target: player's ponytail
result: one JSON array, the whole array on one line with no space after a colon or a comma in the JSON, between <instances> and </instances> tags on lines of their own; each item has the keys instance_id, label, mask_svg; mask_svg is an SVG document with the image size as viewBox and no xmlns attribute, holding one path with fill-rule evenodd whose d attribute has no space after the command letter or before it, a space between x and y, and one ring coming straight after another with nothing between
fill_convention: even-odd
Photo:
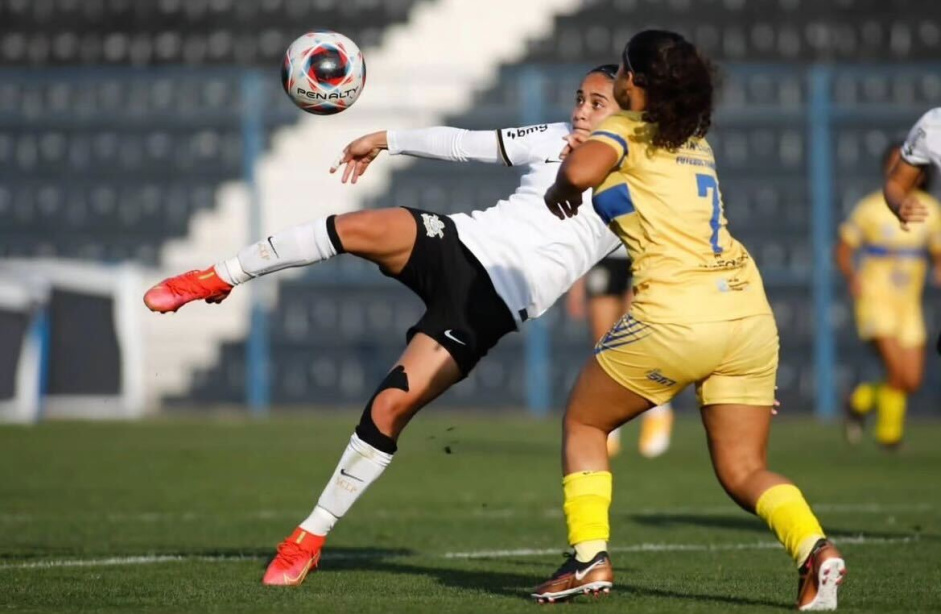
<instances>
[{"instance_id":1,"label":"player's ponytail","mask_svg":"<svg viewBox=\"0 0 941 614\"><path fill-rule=\"evenodd\" d=\"M634 85L646 91L646 106L643 113L644 120L658 126L652 138L653 145L670 150L678 149L691 138L705 136L711 126L714 87L713 78L714 71L709 61L701 55L693 44L675 32L656 30L646 30L635 35L628 43L621 57L625 70L634 74Z\"/></svg>"}]
</instances>

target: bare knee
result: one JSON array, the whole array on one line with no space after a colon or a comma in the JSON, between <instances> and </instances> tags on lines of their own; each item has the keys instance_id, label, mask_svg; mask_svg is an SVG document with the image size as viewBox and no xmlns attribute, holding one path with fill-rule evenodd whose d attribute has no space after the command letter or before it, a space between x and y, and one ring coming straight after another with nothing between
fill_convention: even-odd
<instances>
[{"instance_id":1,"label":"bare knee","mask_svg":"<svg viewBox=\"0 0 941 614\"><path fill-rule=\"evenodd\" d=\"M902 379L903 386L902 390L908 394L914 394L920 388L922 381L922 373L917 371L911 371L906 373Z\"/></svg>"},{"instance_id":2,"label":"bare knee","mask_svg":"<svg viewBox=\"0 0 941 614\"><path fill-rule=\"evenodd\" d=\"M886 382L889 387L907 394L914 394L921 386L922 375L920 372L912 371L907 372L903 370L899 370L889 374Z\"/></svg>"},{"instance_id":3,"label":"bare knee","mask_svg":"<svg viewBox=\"0 0 941 614\"><path fill-rule=\"evenodd\" d=\"M407 392L398 390L384 390L373 399L370 410L372 419L379 431L391 437L396 438L413 414L415 406Z\"/></svg>"},{"instance_id":4,"label":"bare knee","mask_svg":"<svg viewBox=\"0 0 941 614\"><path fill-rule=\"evenodd\" d=\"M722 487L736 503L750 511L753 507L754 492L753 486L754 480L768 470L765 461L759 458L749 459L738 458L733 461L715 462L715 473Z\"/></svg>"}]
</instances>

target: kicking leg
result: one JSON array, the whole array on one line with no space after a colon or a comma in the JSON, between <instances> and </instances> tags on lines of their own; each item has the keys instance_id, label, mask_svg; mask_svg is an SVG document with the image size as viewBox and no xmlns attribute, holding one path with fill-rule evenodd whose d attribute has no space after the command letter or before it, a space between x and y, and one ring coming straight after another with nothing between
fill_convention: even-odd
<instances>
[{"instance_id":1,"label":"kicking leg","mask_svg":"<svg viewBox=\"0 0 941 614\"><path fill-rule=\"evenodd\" d=\"M308 266L346 252L374 262L390 274L397 274L407 262L415 241L417 230L415 220L406 209L392 208L328 216L289 228L243 248L236 256L224 260L205 270L195 270L162 281L145 293L144 302L154 312L173 312L191 301L202 300L215 304L224 300L235 286L255 278L289 268Z\"/></svg>"},{"instance_id":2,"label":"kicking leg","mask_svg":"<svg viewBox=\"0 0 941 614\"><path fill-rule=\"evenodd\" d=\"M702 418L707 434L709 450L717 478L730 497L745 510L756 514L765 521L794 560L800 571L798 606L801 610L823 610L836 608L836 592L845 570L845 565L839 553L826 538L820 525L799 489L784 477L767 469L767 446L771 417L771 408L737 404L715 404L702 408Z\"/></svg>"},{"instance_id":3,"label":"kicking leg","mask_svg":"<svg viewBox=\"0 0 941 614\"><path fill-rule=\"evenodd\" d=\"M371 484L377 480L391 461L396 450L398 437L412 417L424 406L461 379L461 372L451 355L430 337L417 332L393 368L387 375L367 405L345 451L312 512L278 548L278 555L268 568L262 582L271 585L298 585L317 564L326 536Z\"/></svg>"}]
</instances>

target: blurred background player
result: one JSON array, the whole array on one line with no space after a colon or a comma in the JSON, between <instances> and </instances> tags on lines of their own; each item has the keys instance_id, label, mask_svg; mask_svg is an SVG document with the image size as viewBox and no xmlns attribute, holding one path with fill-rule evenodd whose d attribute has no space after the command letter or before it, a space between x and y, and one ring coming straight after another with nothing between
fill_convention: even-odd
<instances>
[{"instance_id":1,"label":"blurred background player","mask_svg":"<svg viewBox=\"0 0 941 614\"><path fill-rule=\"evenodd\" d=\"M922 116L911 130L901 149L900 157L889 173L883 189L886 203L906 229L912 224L924 222L929 214L929 210L916 191L920 184L924 175L933 167L936 172L941 171L941 106L930 110ZM941 355L941 332L936 343L937 352Z\"/></svg>"},{"instance_id":2,"label":"blurred background player","mask_svg":"<svg viewBox=\"0 0 941 614\"><path fill-rule=\"evenodd\" d=\"M578 215L585 187L593 187L592 207L622 240L634 260L636 294L630 310L595 347L595 358L585 364L569 398L563 423L563 507L574 554L531 594L539 602L551 602L589 592L610 591L614 572L607 552L612 476L605 446L609 432L695 383L715 475L729 496L744 509L764 519L794 561L799 572L798 609L834 611L845 564L799 490L790 480L767 469L767 451L778 366L779 336L758 268L745 248L728 232L712 149L704 138L711 125L713 108L713 70L694 45L672 31L646 30L634 35L624 49L614 94L623 111L607 119L566 159L544 200L551 211L563 220Z\"/></svg>"},{"instance_id":3,"label":"blurred background player","mask_svg":"<svg viewBox=\"0 0 941 614\"><path fill-rule=\"evenodd\" d=\"M587 319L592 342L597 343L629 309L632 298L630 262L625 246L620 246L617 250L596 265L572 287L567 297L567 309L570 316L577 320ZM638 452L646 458L657 458L669 449L673 424L673 411L671 403L667 402L644 413L641 419ZM607 444L609 456L614 457L621 452L621 427L609 433Z\"/></svg>"},{"instance_id":4,"label":"blurred background player","mask_svg":"<svg viewBox=\"0 0 941 614\"><path fill-rule=\"evenodd\" d=\"M916 392L921 385L924 371L926 331L922 302L927 266L926 256L930 255L933 264L932 277L935 284L941 283L941 204L927 193L927 175L919 172L912 195L928 210L925 222L903 231L888 206L881 190L868 195L858 202L848 218L840 227L836 256L837 265L845 279L854 302L859 338L874 347L885 369L885 382L860 382L851 393L847 403L846 437L852 444L860 441L865 418L873 409L877 409L875 437L882 446L895 447L902 439L907 397ZM882 162L883 173L886 177L899 161L901 144L893 144L886 149Z\"/></svg>"}]
</instances>

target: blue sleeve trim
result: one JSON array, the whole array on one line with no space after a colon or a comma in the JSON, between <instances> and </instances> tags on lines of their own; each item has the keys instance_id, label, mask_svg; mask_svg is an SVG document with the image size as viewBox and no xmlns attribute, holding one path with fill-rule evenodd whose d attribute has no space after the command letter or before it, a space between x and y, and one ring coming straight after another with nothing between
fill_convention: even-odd
<instances>
[{"instance_id":1,"label":"blue sleeve trim","mask_svg":"<svg viewBox=\"0 0 941 614\"><path fill-rule=\"evenodd\" d=\"M592 203L594 209L606 224L610 224L615 218L628 214L633 213L635 210L628 187L626 183L621 183L601 192L597 192L593 194Z\"/></svg>"},{"instance_id":2,"label":"blue sleeve trim","mask_svg":"<svg viewBox=\"0 0 941 614\"><path fill-rule=\"evenodd\" d=\"M619 167L621 166L628 153L628 145L625 139L621 136L615 133L607 131L596 131L592 133L595 135L604 136L615 141L622 146L623 150L622 156L619 159L617 165Z\"/></svg>"}]
</instances>

